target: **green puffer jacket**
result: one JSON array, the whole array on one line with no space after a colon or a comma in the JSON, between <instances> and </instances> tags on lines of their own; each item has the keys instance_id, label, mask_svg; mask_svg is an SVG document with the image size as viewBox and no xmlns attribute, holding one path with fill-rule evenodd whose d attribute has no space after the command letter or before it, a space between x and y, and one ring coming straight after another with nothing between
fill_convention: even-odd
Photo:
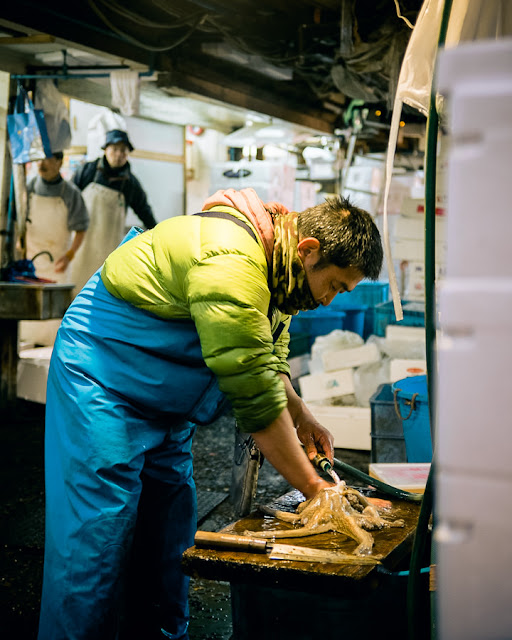
<instances>
[{"instance_id":1,"label":"green puffer jacket","mask_svg":"<svg viewBox=\"0 0 512 640\"><path fill-rule=\"evenodd\" d=\"M104 285L111 294L164 319L193 319L199 335L203 357L207 365L217 376L220 389L229 398L241 431L253 432L264 428L278 417L287 404L286 391L278 373L289 374L288 352L290 316L274 311L271 325L268 318L270 293L267 281L267 265L263 248L244 228L229 220L196 216L180 216L169 219L122 245L107 258L101 274ZM247 223L247 219L235 209L218 206L211 210L225 211ZM286 326L274 345L272 334L283 322Z\"/></svg>"}]
</instances>

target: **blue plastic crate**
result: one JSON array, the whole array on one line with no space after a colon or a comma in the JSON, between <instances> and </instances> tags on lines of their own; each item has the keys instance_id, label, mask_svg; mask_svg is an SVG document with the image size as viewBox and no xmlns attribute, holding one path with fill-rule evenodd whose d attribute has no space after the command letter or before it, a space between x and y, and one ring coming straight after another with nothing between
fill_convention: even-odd
<instances>
[{"instance_id":1,"label":"blue plastic crate","mask_svg":"<svg viewBox=\"0 0 512 640\"><path fill-rule=\"evenodd\" d=\"M374 319L375 315L375 306L370 306L365 312L363 334L363 339L367 340L369 336L373 334L375 321Z\"/></svg>"},{"instance_id":2,"label":"blue plastic crate","mask_svg":"<svg viewBox=\"0 0 512 640\"><path fill-rule=\"evenodd\" d=\"M389 282L384 282L362 281L350 292L339 294L335 297L330 305L330 308L341 310L358 306L370 307L385 302L389 299Z\"/></svg>"},{"instance_id":3,"label":"blue plastic crate","mask_svg":"<svg viewBox=\"0 0 512 640\"><path fill-rule=\"evenodd\" d=\"M364 333L365 319L365 314L367 310L367 307L362 305L354 306L352 307L346 307L343 312L345 316L343 323L343 329L349 331L356 333L363 337Z\"/></svg>"},{"instance_id":4,"label":"blue plastic crate","mask_svg":"<svg viewBox=\"0 0 512 640\"><path fill-rule=\"evenodd\" d=\"M396 324L404 326L425 326L424 311L424 304L415 302L402 301L403 315L403 320L397 322L396 320L393 301L383 303L379 304L374 307L374 334L381 337L385 336L387 324Z\"/></svg>"},{"instance_id":5,"label":"blue plastic crate","mask_svg":"<svg viewBox=\"0 0 512 640\"><path fill-rule=\"evenodd\" d=\"M290 334L305 333L309 334L310 338L310 346L312 345L316 337L321 335L325 335L336 329L344 329L343 325L345 313L341 311L335 311L328 309L322 308L310 311L301 311L296 315L292 317L289 330Z\"/></svg>"},{"instance_id":6,"label":"blue plastic crate","mask_svg":"<svg viewBox=\"0 0 512 640\"><path fill-rule=\"evenodd\" d=\"M389 282L384 282L362 281L355 287L353 291L337 295L331 303L329 308L344 311L348 314L345 320L345 329L354 331L360 335L366 340L373 332L374 328L374 310L375 306L388 300L389 296Z\"/></svg>"},{"instance_id":7,"label":"blue plastic crate","mask_svg":"<svg viewBox=\"0 0 512 640\"><path fill-rule=\"evenodd\" d=\"M310 335L307 333L290 333L289 352L289 358L299 356L308 353L310 349Z\"/></svg>"}]
</instances>

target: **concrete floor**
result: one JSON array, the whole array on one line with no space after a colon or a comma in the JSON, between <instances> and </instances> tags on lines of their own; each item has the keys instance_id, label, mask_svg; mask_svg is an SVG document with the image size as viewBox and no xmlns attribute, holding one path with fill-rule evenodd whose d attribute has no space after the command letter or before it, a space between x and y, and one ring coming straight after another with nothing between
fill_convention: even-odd
<instances>
[{"instance_id":1,"label":"concrete floor","mask_svg":"<svg viewBox=\"0 0 512 640\"><path fill-rule=\"evenodd\" d=\"M0 429L0 581L0 635L5 640L32 640L36 639L41 584L44 537L43 525L44 511L43 454L44 405L19 400L13 411L4 412ZM209 531L216 531L237 519L228 496L230 483L234 441L234 419L229 415L208 426L199 428L194 440L194 458L195 478L204 514L198 528ZM230 590L228 583L192 579L190 591L191 623L190 628L190 640L230 640L232 636ZM260 473L255 504L269 502L288 491L291 487L268 463L264 463ZM364 471L368 471L369 451L336 450L336 457Z\"/></svg>"}]
</instances>

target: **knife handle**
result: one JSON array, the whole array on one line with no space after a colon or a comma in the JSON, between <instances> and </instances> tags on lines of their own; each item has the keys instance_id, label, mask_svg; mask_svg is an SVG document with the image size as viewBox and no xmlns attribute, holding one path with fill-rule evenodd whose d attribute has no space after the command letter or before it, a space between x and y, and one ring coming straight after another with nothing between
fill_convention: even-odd
<instances>
[{"instance_id":1,"label":"knife handle","mask_svg":"<svg viewBox=\"0 0 512 640\"><path fill-rule=\"evenodd\" d=\"M194 540L196 546L205 547L210 547L224 549L243 550L253 552L265 553L267 550L267 541L263 539L258 539L246 536L203 531L197 531Z\"/></svg>"}]
</instances>

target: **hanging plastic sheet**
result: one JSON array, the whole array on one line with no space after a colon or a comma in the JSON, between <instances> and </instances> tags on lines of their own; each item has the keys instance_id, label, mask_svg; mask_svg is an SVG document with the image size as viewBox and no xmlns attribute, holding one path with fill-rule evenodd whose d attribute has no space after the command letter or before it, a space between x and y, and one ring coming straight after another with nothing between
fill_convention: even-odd
<instances>
[{"instance_id":1,"label":"hanging plastic sheet","mask_svg":"<svg viewBox=\"0 0 512 640\"><path fill-rule=\"evenodd\" d=\"M403 319L403 314L388 234L388 210L387 206L402 107L404 103L416 109L427 117L436 60L438 36L444 4L444 0L425 0L421 9L403 58L394 104L387 153L385 171L386 175L383 208L383 221L384 251L388 267L390 287L397 321ZM452 6L446 39L446 48L455 46L461 41L470 41L478 39L492 39L512 35L512 3L508 0L454 0ZM439 108L442 100L438 98Z\"/></svg>"},{"instance_id":2,"label":"hanging plastic sheet","mask_svg":"<svg viewBox=\"0 0 512 640\"><path fill-rule=\"evenodd\" d=\"M70 146L72 137L69 119L69 113L61 94L57 88L54 81L50 79L37 80L34 102L35 107L41 109L44 113L50 144L53 153L64 150Z\"/></svg>"},{"instance_id":3,"label":"hanging plastic sheet","mask_svg":"<svg viewBox=\"0 0 512 640\"><path fill-rule=\"evenodd\" d=\"M127 116L131 116L138 115L139 111L140 85L140 80L139 73L135 71L125 70L117 70L110 73L110 82L112 98L112 106L119 108L122 115Z\"/></svg>"}]
</instances>

